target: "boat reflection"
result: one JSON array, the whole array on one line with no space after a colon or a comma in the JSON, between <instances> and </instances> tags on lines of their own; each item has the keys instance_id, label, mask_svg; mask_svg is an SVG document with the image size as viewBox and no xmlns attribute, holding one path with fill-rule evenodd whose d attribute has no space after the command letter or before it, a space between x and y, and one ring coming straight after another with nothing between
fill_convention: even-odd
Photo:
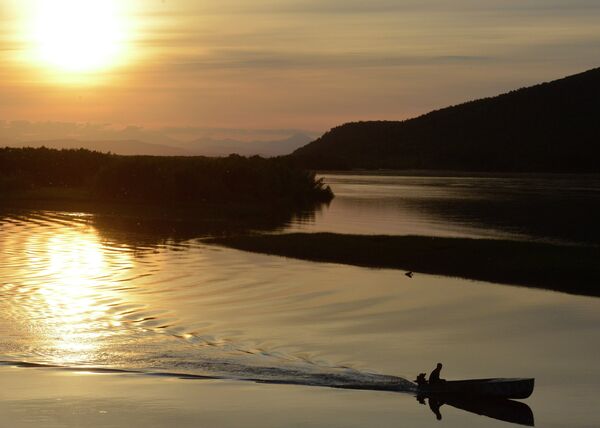
<instances>
[{"instance_id":1,"label":"boat reflection","mask_svg":"<svg viewBox=\"0 0 600 428\"><path fill-rule=\"evenodd\" d=\"M513 400L471 397L462 396L464 397L441 395L417 395L417 401L421 404L427 404L438 420L442 420L442 414L440 409L444 405L448 405L458 409L510 423L528 426L534 426L534 416L530 407L526 404L522 402Z\"/></svg>"}]
</instances>

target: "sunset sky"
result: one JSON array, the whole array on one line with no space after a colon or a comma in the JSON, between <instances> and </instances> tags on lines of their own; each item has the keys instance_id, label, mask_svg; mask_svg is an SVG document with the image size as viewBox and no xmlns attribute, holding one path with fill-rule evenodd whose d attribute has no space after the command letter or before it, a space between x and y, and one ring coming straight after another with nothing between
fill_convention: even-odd
<instances>
[{"instance_id":1,"label":"sunset sky","mask_svg":"<svg viewBox=\"0 0 600 428\"><path fill-rule=\"evenodd\" d=\"M89 123L91 128L134 126L193 134L196 130L225 128L258 133L273 130L302 130L321 132L348 121L375 119L403 119L437 108L576 73L600 65L600 0L221 0L0 0L0 127L22 129L3 134L19 138L38 122L74 123ZM30 121L17 126L12 121Z\"/></svg>"}]
</instances>

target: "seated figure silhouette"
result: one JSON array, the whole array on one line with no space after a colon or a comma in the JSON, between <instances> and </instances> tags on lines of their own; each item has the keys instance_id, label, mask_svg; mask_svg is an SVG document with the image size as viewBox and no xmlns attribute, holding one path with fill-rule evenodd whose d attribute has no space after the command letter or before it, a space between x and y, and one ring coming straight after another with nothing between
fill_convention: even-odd
<instances>
[{"instance_id":1,"label":"seated figure silhouette","mask_svg":"<svg viewBox=\"0 0 600 428\"><path fill-rule=\"evenodd\" d=\"M438 362L436 367L431 373L428 381L430 385L434 385L439 384L444 382L445 380L440 378L440 373L442 368L442 364Z\"/></svg>"}]
</instances>

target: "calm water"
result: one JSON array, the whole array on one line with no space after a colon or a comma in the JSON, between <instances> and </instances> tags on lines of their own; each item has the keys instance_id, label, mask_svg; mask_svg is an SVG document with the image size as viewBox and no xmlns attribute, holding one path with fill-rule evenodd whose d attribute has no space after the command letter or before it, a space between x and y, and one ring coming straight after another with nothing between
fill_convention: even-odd
<instances>
[{"instance_id":1,"label":"calm water","mask_svg":"<svg viewBox=\"0 0 600 428\"><path fill-rule=\"evenodd\" d=\"M535 394L526 401L533 411L538 426L600 426L596 405L600 387L600 300L552 292L416 274L411 281L400 271L367 269L331 264L321 264L247 253L203 244L202 239L171 240L144 232L116 231L94 216L80 213L14 212L0 216L0 359L7 365L33 363L71 368L99 367L148 373L203 375L232 379L212 385L200 380L170 386L181 407L193 406L190 400L196 393L222 411L217 398L237 400L234 413L209 421L212 426L262 425L266 414L281 414L266 425L327 426L397 426L403 421L410 426L506 426L501 422L443 406L441 423L409 394L410 388L405 381L443 361L446 378L493 377L536 377ZM478 221L468 207L460 217L453 212L461 195L470 195L469 186L476 187L474 198L481 198L480 184L459 184L470 179L327 176L339 197L312 220L293 221L289 228L343 232L480 236L562 240L590 244L576 233L545 234L523 222L502 223L503 215ZM408 394L371 391L343 391L321 387L355 384L380 386L391 382ZM10 407L16 402L64 412L53 402L36 401L26 394L0 408L0 413L17 411ZM581 205L587 207L597 194L595 186L564 184L567 198L579 191L589 196ZM3 384L19 389L18 373L5 368L0 374ZM206 411L188 410L185 427L206 419ZM444 199L450 201L447 217L430 208ZM515 197L504 179L500 193L511 202ZM280 382L290 385L274 385L237 382L244 379ZM557 183L540 184L542 200ZM53 384L40 372L38 388ZM153 397L145 397L144 406L160 406ZM119 400L114 406L136 407Z\"/></svg>"},{"instance_id":2,"label":"calm water","mask_svg":"<svg viewBox=\"0 0 600 428\"><path fill-rule=\"evenodd\" d=\"M600 226L597 219L600 214L600 176L590 177L573 176L535 177L430 177L354 175L329 174L322 177L334 189L336 197L330 206L319 211L310 218L297 219L289 224L292 230L303 231L367 234L414 235L539 240L579 243L600 244Z\"/></svg>"}]
</instances>

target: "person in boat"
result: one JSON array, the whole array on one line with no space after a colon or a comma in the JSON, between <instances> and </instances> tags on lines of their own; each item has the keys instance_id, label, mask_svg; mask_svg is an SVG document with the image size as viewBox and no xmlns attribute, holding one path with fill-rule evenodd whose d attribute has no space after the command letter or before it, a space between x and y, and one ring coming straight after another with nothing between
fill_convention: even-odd
<instances>
[{"instance_id":1,"label":"person in boat","mask_svg":"<svg viewBox=\"0 0 600 428\"><path fill-rule=\"evenodd\" d=\"M440 375L442 367L442 363L437 363L436 367L431 373L428 381L429 385L434 385L439 384L445 382L445 380L440 378Z\"/></svg>"}]
</instances>

